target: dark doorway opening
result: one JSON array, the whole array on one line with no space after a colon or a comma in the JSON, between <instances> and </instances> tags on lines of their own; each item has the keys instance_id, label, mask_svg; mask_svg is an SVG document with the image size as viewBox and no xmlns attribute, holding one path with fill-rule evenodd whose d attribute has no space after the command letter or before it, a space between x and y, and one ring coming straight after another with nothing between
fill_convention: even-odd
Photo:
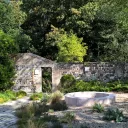
<instances>
[{"instance_id":1,"label":"dark doorway opening","mask_svg":"<svg viewBox=\"0 0 128 128\"><path fill-rule=\"evenodd\" d=\"M52 92L52 68L50 67L42 67L42 92L49 92L47 93Z\"/></svg>"}]
</instances>

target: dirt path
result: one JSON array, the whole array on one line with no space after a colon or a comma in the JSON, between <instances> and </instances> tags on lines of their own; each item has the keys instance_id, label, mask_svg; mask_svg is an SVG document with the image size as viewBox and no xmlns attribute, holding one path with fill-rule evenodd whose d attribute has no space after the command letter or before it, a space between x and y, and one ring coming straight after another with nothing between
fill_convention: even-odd
<instances>
[{"instance_id":1,"label":"dirt path","mask_svg":"<svg viewBox=\"0 0 128 128\"><path fill-rule=\"evenodd\" d=\"M29 97L24 97L24 98L16 100L17 101L10 101L1 105L0 106L0 128L17 128L16 125L17 120L18 120L16 116L15 115L15 109L16 109L22 106L23 105L25 105L29 103Z\"/></svg>"}]
</instances>

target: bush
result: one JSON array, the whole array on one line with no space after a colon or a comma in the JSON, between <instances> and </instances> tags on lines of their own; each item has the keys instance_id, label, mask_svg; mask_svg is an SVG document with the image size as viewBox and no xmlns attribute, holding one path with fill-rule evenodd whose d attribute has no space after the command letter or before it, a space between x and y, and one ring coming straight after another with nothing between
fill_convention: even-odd
<instances>
[{"instance_id":1,"label":"bush","mask_svg":"<svg viewBox=\"0 0 128 128\"><path fill-rule=\"evenodd\" d=\"M116 109L112 108L108 109L104 114L104 119L110 121L115 120L113 121L120 122L124 120L124 116L122 111L120 111L117 107Z\"/></svg>"},{"instance_id":2,"label":"bush","mask_svg":"<svg viewBox=\"0 0 128 128\"><path fill-rule=\"evenodd\" d=\"M21 98L27 95L28 94L24 91L21 91L21 90L17 92L16 95L17 98Z\"/></svg>"},{"instance_id":3,"label":"bush","mask_svg":"<svg viewBox=\"0 0 128 128\"><path fill-rule=\"evenodd\" d=\"M5 92L1 92L0 95L0 103L2 103L6 102L10 100L16 100L16 93L15 92L10 90L6 90Z\"/></svg>"},{"instance_id":4,"label":"bush","mask_svg":"<svg viewBox=\"0 0 128 128\"><path fill-rule=\"evenodd\" d=\"M63 128L63 125L59 122L55 122L53 123L51 128Z\"/></svg>"},{"instance_id":5,"label":"bush","mask_svg":"<svg viewBox=\"0 0 128 128\"><path fill-rule=\"evenodd\" d=\"M57 91L53 93L52 92L51 99L51 104L54 104L60 101L63 97L63 93L59 92L61 91Z\"/></svg>"},{"instance_id":6,"label":"bush","mask_svg":"<svg viewBox=\"0 0 128 128\"><path fill-rule=\"evenodd\" d=\"M62 91L64 93L76 92L81 91L93 91L108 92L112 91L121 92L126 92L127 94L128 90L128 82L118 81L111 82L107 83L103 83L99 81L92 81L86 82L82 80L75 80L74 76L70 75L64 75L61 79L61 87L59 88L61 92Z\"/></svg>"},{"instance_id":7,"label":"bush","mask_svg":"<svg viewBox=\"0 0 128 128\"><path fill-rule=\"evenodd\" d=\"M54 110L54 111L58 111L65 110L68 108L65 101L62 100L63 96L63 94L59 91L54 92L51 96L51 103L50 108Z\"/></svg>"},{"instance_id":8,"label":"bush","mask_svg":"<svg viewBox=\"0 0 128 128\"><path fill-rule=\"evenodd\" d=\"M67 110L68 109L67 105L65 101L59 101L55 103L50 105L50 109L53 109L55 111L60 111Z\"/></svg>"},{"instance_id":9,"label":"bush","mask_svg":"<svg viewBox=\"0 0 128 128\"><path fill-rule=\"evenodd\" d=\"M76 80L75 79L73 75L69 74L67 75L62 76L61 80L60 81L60 88L61 92L67 92L65 93L69 92L68 89L70 90L72 90L68 88L72 88Z\"/></svg>"},{"instance_id":10,"label":"bush","mask_svg":"<svg viewBox=\"0 0 128 128\"><path fill-rule=\"evenodd\" d=\"M42 91L41 93L35 93L30 96L30 100L42 100L43 96L43 95Z\"/></svg>"},{"instance_id":11,"label":"bush","mask_svg":"<svg viewBox=\"0 0 128 128\"><path fill-rule=\"evenodd\" d=\"M19 119L17 123L19 128L40 128L44 127L42 128L48 128L46 127L47 125L43 122L45 121L43 121L39 118L35 118L36 115L41 115L42 111L42 107L38 104L33 104L35 103L31 104L30 104L21 108L20 108L16 111L16 115Z\"/></svg>"},{"instance_id":12,"label":"bush","mask_svg":"<svg viewBox=\"0 0 128 128\"><path fill-rule=\"evenodd\" d=\"M100 104L95 103L95 104L92 109L93 109L93 111L100 113L104 111L104 107Z\"/></svg>"},{"instance_id":13,"label":"bush","mask_svg":"<svg viewBox=\"0 0 128 128\"><path fill-rule=\"evenodd\" d=\"M71 124L73 120L74 122L75 118L75 114L72 112L66 112L62 118L61 117L60 122L65 123Z\"/></svg>"},{"instance_id":14,"label":"bush","mask_svg":"<svg viewBox=\"0 0 128 128\"><path fill-rule=\"evenodd\" d=\"M6 90L5 92L9 98L9 99L14 100L16 100L16 92L15 92L11 90Z\"/></svg>"},{"instance_id":15,"label":"bush","mask_svg":"<svg viewBox=\"0 0 128 128\"><path fill-rule=\"evenodd\" d=\"M6 94L2 93L0 93L0 103L2 103L6 102L10 100L8 96Z\"/></svg>"},{"instance_id":16,"label":"bush","mask_svg":"<svg viewBox=\"0 0 128 128\"><path fill-rule=\"evenodd\" d=\"M50 101L51 95L50 94L44 93L42 98L42 102L46 103Z\"/></svg>"}]
</instances>

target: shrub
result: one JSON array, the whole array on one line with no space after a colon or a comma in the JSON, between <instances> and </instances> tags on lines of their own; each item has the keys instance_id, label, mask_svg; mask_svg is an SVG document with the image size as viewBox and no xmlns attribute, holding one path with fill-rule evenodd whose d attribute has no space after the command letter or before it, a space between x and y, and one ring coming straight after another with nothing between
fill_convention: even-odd
<instances>
[{"instance_id":1,"label":"shrub","mask_svg":"<svg viewBox=\"0 0 128 128\"><path fill-rule=\"evenodd\" d=\"M62 77L60 81L60 89L62 92L66 92L67 94L68 90L72 90L68 88L72 88L76 80L75 79L73 75L69 74L67 75L62 76Z\"/></svg>"},{"instance_id":2,"label":"shrub","mask_svg":"<svg viewBox=\"0 0 128 128\"><path fill-rule=\"evenodd\" d=\"M27 121L27 125L23 125L26 127L24 128L48 128L48 125L40 120L41 119L36 120L30 119Z\"/></svg>"},{"instance_id":3,"label":"shrub","mask_svg":"<svg viewBox=\"0 0 128 128\"><path fill-rule=\"evenodd\" d=\"M59 101L55 103L50 105L50 109L53 109L55 111L60 111L67 110L68 109L67 105L65 101Z\"/></svg>"},{"instance_id":4,"label":"shrub","mask_svg":"<svg viewBox=\"0 0 128 128\"><path fill-rule=\"evenodd\" d=\"M49 115L48 113L43 113L41 116L41 120L45 122L58 122L58 120L57 116L53 115Z\"/></svg>"},{"instance_id":5,"label":"shrub","mask_svg":"<svg viewBox=\"0 0 128 128\"><path fill-rule=\"evenodd\" d=\"M24 118L24 119L28 118L32 118L34 115L36 106L35 108L34 104L29 104L26 106L24 106L20 108L16 111L16 116L19 118Z\"/></svg>"},{"instance_id":6,"label":"shrub","mask_svg":"<svg viewBox=\"0 0 128 128\"><path fill-rule=\"evenodd\" d=\"M104 111L104 107L100 104L95 103L95 104L92 109L93 109L93 111L100 113Z\"/></svg>"},{"instance_id":7,"label":"shrub","mask_svg":"<svg viewBox=\"0 0 128 128\"><path fill-rule=\"evenodd\" d=\"M72 112L66 112L62 118L61 117L60 122L65 123L71 124L73 120L74 122L75 118L75 114Z\"/></svg>"},{"instance_id":8,"label":"shrub","mask_svg":"<svg viewBox=\"0 0 128 128\"><path fill-rule=\"evenodd\" d=\"M30 100L42 100L43 96L43 95L42 91L41 93L35 93L30 96Z\"/></svg>"},{"instance_id":9,"label":"shrub","mask_svg":"<svg viewBox=\"0 0 128 128\"><path fill-rule=\"evenodd\" d=\"M47 123L46 123L39 119L33 119L31 118L26 120L22 118L23 119L18 120L17 124L18 126L18 128L48 128L48 127Z\"/></svg>"},{"instance_id":10,"label":"shrub","mask_svg":"<svg viewBox=\"0 0 128 128\"><path fill-rule=\"evenodd\" d=\"M128 85L127 81L123 82L124 81L116 81L107 83L103 83L99 81L92 81L86 82L82 80L75 80L75 78L71 75L64 75L61 79L61 87L59 88L61 92L62 91L64 93L76 92L81 91L95 91L108 92L112 91L121 92L126 92L127 94L128 90Z\"/></svg>"},{"instance_id":11,"label":"shrub","mask_svg":"<svg viewBox=\"0 0 128 128\"><path fill-rule=\"evenodd\" d=\"M42 102L46 103L50 101L51 95L50 94L44 93L42 98Z\"/></svg>"},{"instance_id":12,"label":"shrub","mask_svg":"<svg viewBox=\"0 0 128 128\"><path fill-rule=\"evenodd\" d=\"M6 90L5 92L9 98L9 99L14 100L16 100L16 92L15 92L11 90Z\"/></svg>"},{"instance_id":13,"label":"shrub","mask_svg":"<svg viewBox=\"0 0 128 128\"><path fill-rule=\"evenodd\" d=\"M57 122L53 123L51 128L63 128L63 126L60 122Z\"/></svg>"},{"instance_id":14,"label":"shrub","mask_svg":"<svg viewBox=\"0 0 128 128\"><path fill-rule=\"evenodd\" d=\"M0 103L3 103L9 101L10 99L6 93L0 93Z\"/></svg>"},{"instance_id":15,"label":"shrub","mask_svg":"<svg viewBox=\"0 0 128 128\"><path fill-rule=\"evenodd\" d=\"M54 104L60 101L63 97L63 93L59 92L61 91L57 91L53 93L52 92L51 99L51 104Z\"/></svg>"},{"instance_id":16,"label":"shrub","mask_svg":"<svg viewBox=\"0 0 128 128\"><path fill-rule=\"evenodd\" d=\"M17 98L21 98L27 95L28 94L24 91L21 90L16 93Z\"/></svg>"},{"instance_id":17,"label":"shrub","mask_svg":"<svg viewBox=\"0 0 128 128\"><path fill-rule=\"evenodd\" d=\"M117 108L115 109L113 108L109 108L104 114L104 119L110 121L115 120L113 121L120 122L124 120L124 116L122 111L121 111Z\"/></svg>"}]
</instances>

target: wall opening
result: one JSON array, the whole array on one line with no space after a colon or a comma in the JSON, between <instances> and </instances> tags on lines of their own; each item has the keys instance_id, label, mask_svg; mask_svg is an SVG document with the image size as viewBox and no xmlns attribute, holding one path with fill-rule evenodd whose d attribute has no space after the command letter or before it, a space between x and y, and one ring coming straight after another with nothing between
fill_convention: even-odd
<instances>
[{"instance_id":1,"label":"wall opening","mask_svg":"<svg viewBox=\"0 0 128 128\"><path fill-rule=\"evenodd\" d=\"M42 67L42 92L52 92L52 68L50 67Z\"/></svg>"}]
</instances>

